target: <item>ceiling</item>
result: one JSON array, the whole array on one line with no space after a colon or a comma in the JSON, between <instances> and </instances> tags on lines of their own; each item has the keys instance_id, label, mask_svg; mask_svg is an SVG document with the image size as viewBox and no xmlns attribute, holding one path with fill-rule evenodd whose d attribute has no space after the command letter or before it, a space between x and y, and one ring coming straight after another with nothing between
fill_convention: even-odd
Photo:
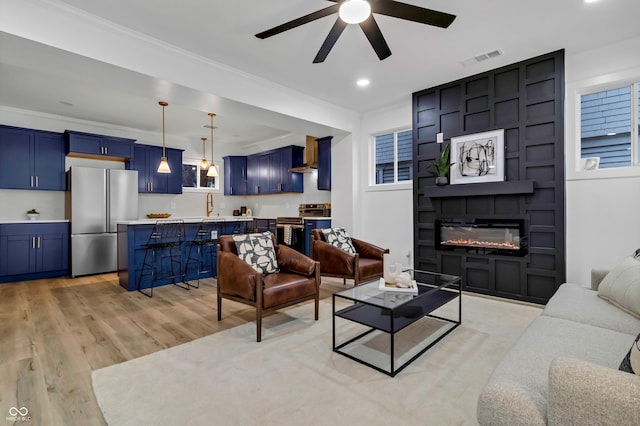
<instances>
[{"instance_id":1,"label":"ceiling","mask_svg":"<svg viewBox=\"0 0 640 426\"><path fill-rule=\"evenodd\" d=\"M312 64L313 59L335 20L334 16L326 17L264 40L257 39L254 34L333 4L325 0L268 0L217 1L185 0L179 2L164 0L47 0L75 8L216 62L358 113L363 113L410 99L412 92L563 48L568 55L639 36L640 2L629 0L603 0L588 4L581 0L457 0L408 0L404 2L457 15L456 19L447 30L380 15L374 15L393 54L383 61L379 60L358 26L348 25L324 63ZM171 85L167 117L172 117L167 132L197 141L209 132L201 127L210 120L199 106L205 103L216 105L216 140L225 143L253 144L265 140L278 140L292 134L329 134L333 130L300 120L287 120L275 113L153 78L8 34L0 32L0 104L7 106L157 132L161 111L148 106L158 101L158 85ZM465 66L465 60L498 49L504 52L502 56ZM369 78L371 85L365 88L356 87L358 78Z\"/></svg>"}]
</instances>

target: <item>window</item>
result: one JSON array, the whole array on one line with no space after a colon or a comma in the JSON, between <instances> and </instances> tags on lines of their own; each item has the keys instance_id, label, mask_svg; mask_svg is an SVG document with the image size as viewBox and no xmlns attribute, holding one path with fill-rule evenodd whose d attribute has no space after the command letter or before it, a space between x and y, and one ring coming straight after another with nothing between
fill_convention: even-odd
<instances>
[{"instance_id":1,"label":"window","mask_svg":"<svg viewBox=\"0 0 640 426\"><path fill-rule=\"evenodd\" d=\"M636 83L629 85L616 87L609 89L581 95L580 100L580 115L581 143L580 150L582 161L582 169L607 168L625 167L640 164L640 153L638 149L640 97L638 88L640 84Z\"/></svg>"},{"instance_id":2,"label":"window","mask_svg":"<svg viewBox=\"0 0 640 426\"><path fill-rule=\"evenodd\" d=\"M381 184L396 183L406 181L411 181L413 177L413 156L412 129L385 134L375 136L374 144L375 160L375 185Z\"/></svg>"},{"instance_id":3,"label":"window","mask_svg":"<svg viewBox=\"0 0 640 426\"><path fill-rule=\"evenodd\" d=\"M182 168L182 184L183 188L218 189L218 185L217 178L207 176L208 170L202 170L196 165L183 163Z\"/></svg>"}]
</instances>

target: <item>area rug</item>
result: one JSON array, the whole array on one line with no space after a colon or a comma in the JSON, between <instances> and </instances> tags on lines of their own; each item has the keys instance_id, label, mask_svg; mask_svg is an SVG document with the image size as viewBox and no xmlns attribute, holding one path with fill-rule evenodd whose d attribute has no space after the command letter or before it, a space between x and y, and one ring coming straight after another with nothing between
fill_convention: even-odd
<instances>
[{"instance_id":1,"label":"area rug","mask_svg":"<svg viewBox=\"0 0 640 426\"><path fill-rule=\"evenodd\" d=\"M484 298L465 294L463 298L462 324L393 378L332 351L332 308L330 299L321 301L320 321L314 321L312 304L305 304L271 315L263 320L263 342L255 343L255 323L249 323L175 347L94 371L92 375L94 392L108 425L328 425L343 424L390 425L449 425L476 424L476 400L493 369L518 337L541 310L537 307ZM443 306L438 314L455 316L457 302ZM385 351L374 342L368 350Z\"/></svg>"}]
</instances>

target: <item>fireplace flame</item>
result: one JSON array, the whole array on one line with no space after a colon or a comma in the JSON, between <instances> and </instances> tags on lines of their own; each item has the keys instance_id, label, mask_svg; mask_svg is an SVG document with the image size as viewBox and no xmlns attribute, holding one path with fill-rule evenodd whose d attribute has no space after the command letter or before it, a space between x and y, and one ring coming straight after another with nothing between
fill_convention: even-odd
<instances>
[{"instance_id":1,"label":"fireplace flame","mask_svg":"<svg viewBox=\"0 0 640 426\"><path fill-rule=\"evenodd\" d=\"M510 242L499 242L485 241L462 239L451 239L441 242L442 245L479 248L498 249L518 250L521 248L517 244Z\"/></svg>"}]
</instances>

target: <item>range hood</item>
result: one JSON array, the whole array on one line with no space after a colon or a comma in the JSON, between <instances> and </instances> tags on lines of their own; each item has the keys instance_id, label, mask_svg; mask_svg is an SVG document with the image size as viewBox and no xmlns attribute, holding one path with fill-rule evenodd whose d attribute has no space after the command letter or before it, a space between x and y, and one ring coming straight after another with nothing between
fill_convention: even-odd
<instances>
[{"instance_id":1,"label":"range hood","mask_svg":"<svg viewBox=\"0 0 640 426\"><path fill-rule=\"evenodd\" d=\"M317 169L317 142L315 137L311 136L306 136L306 143L303 155L303 164L299 166L288 169L289 172L307 173L313 171Z\"/></svg>"}]
</instances>

